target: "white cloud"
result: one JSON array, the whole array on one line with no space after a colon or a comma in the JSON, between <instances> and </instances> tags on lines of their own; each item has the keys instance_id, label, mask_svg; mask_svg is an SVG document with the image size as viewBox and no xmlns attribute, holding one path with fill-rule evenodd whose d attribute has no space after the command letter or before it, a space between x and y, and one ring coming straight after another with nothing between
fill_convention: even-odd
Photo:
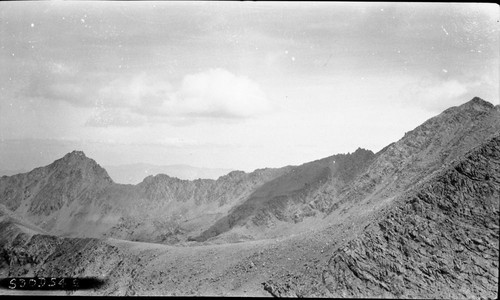
<instances>
[{"instance_id":1,"label":"white cloud","mask_svg":"<svg viewBox=\"0 0 500 300\"><path fill-rule=\"evenodd\" d=\"M214 117L245 118L255 116L267 112L271 109L270 105L264 93L256 83L245 77L235 75L223 69L211 69L209 71L186 76L183 81L180 90L173 97L173 101L165 102L167 109L178 110L179 113L185 115L194 115Z\"/></svg>"},{"instance_id":2,"label":"white cloud","mask_svg":"<svg viewBox=\"0 0 500 300\"><path fill-rule=\"evenodd\" d=\"M145 72L134 75L122 75L106 82L103 77L79 76L74 67L57 63L48 66L50 77L33 76L27 94L32 97L42 97L46 99L64 101L80 107L92 107L96 110L86 124L88 126L138 126L147 122L165 122L175 125L189 125L195 121L210 120L218 120L226 122L232 122L243 119L253 118L269 112L272 108L264 92L257 83L246 77L237 75L223 69L212 69L198 73L186 75L175 89L166 77L159 75L152 75Z\"/></svg>"},{"instance_id":3,"label":"white cloud","mask_svg":"<svg viewBox=\"0 0 500 300\"><path fill-rule=\"evenodd\" d=\"M161 78L153 77L141 74L132 78L126 78L116 79L100 89L98 94L99 102L105 107L120 107L127 108L130 112L150 117L150 121L169 122L175 124L184 124L203 119L242 119L254 117L270 111L271 107L264 92L260 89L259 85L248 78L243 76L237 76L224 69L212 69L204 72L186 75L177 90L173 90L169 82Z\"/></svg>"},{"instance_id":4,"label":"white cloud","mask_svg":"<svg viewBox=\"0 0 500 300\"><path fill-rule=\"evenodd\" d=\"M207 120L217 120L233 122L241 119L252 118L271 111L272 107L259 85L248 78L243 76L237 76L226 70L220 69L211 69L204 72L186 75L176 90L166 79L159 76L153 76L143 73L135 76L118 78L99 88L95 94L88 95L86 103L94 103L96 111L85 125L90 126L103 127L114 126L139 126L147 122L165 122L176 126L189 125L196 121ZM82 94L81 89L69 86L57 86L57 92L61 99L72 99L71 93Z\"/></svg>"}]
</instances>

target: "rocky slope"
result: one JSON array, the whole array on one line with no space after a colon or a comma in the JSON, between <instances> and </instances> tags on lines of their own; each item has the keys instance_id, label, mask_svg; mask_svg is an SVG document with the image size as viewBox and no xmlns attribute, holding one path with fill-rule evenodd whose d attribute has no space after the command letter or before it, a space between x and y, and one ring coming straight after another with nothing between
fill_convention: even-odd
<instances>
[{"instance_id":1,"label":"rocky slope","mask_svg":"<svg viewBox=\"0 0 500 300\"><path fill-rule=\"evenodd\" d=\"M371 164L366 172L336 197L340 200L338 204L348 202L354 205L358 201L367 201L390 197L410 188L424 178L446 166L455 158L464 154L472 148L488 139L500 130L500 108L477 97L460 106L449 108L439 115L428 120L413 130L406 133L404 137L395 143L386 147L377 154L377 159ZM337 204L333 203L331 210L336 208Z\"/></svg>"},{"instance_id":2,"label":"rocky slope","mask_svg":"<svg viewBox=\"0 0 500 300\"><path fill-rule=\"evenodd\" d=\"M343 249L339 249L333 254L323 275L325 283L332 294L343 297L383 296L396 297L424 297L473 298L477 295L486 298L498 298L499 227L500 185L500 137L499 135L439 172L396 201L391 209L382 213L378 222L367 228L360 237L352 241Z\"/></svg>"},{"instance_id":3,"label":"rocky slope","mask_svg":"<svg viewBox=\"0 0 500 300\"><path fill-rule=\"evenodd\" d=\"M447 167L434 174L382 207L376 207L367 214L358 214L353 218L346 219L341 226L324 230L338 237L347 229L349 234L341 239L333 239L323 261L318 260L320 269L312 273L304 267L294 271L295 276L290 276L290 272L283 272L264 282L264 289L276 296L295 296L299 295L338 297L430 298L466 299L477 298L498 298L500 176L500 136L497 135L454 161Z\"/></svg>"},{"instance_id":4,"label":"rocky slope","mask_svg":"<svg viewBox=\"0 0 500 300\"><path fill-rule=\"evenodd\" d=\"M173 243L186 240L187 236L195 234L211 225L218 218L226 213L233 206L244 200L257 187L270 180L290 170L286 167L279 169L260 169L250 173L239 171L234 171L215 180L204 179L191 181L175 178L162 174L145 178L143 182L135 186L129 186L129 191L123 193L123 186L119 185L115 187L115 192L119 193L121 197L113 197L125 202L121 219L106 236L141 241L149 241Z\"/></svg>"},{"instance_id":5,"label":"rocky slope","mask_svg":"<svg viewBox=\"0 0 500 300\"><path fill-rule=\"evenodd\" d=\"M373 152L361 148L352 153L336 155L308 163L292 168L291 171L264 184L254 191L244 202L230 210L229 213L193 240L204 241L229 231L236 226L251 225L258 227L258 231L264 231L278 222L296 223L301 222L304 218L316 216L324 212L325 202L331 201L325 197L325 190L334 193L349 183L359 174L364 171L374 158Z\"/></svg>"}]
</instances>

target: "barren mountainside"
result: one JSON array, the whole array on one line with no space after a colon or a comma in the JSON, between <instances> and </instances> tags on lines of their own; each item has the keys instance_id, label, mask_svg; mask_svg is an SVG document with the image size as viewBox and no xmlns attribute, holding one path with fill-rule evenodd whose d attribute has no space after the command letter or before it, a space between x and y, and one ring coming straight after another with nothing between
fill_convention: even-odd
<instances>
[{"instance_id":1,"label":"barren mountainside","mask_svg":"<svg viewBox=\"0 0 500 300\"><path fill-rule=\"evenodd\" d=\"M216 179L183 180L163 174L147 177L136 185L114 183L103 168L79 151L72 152L51 164L26 173L0 177L0 276L94 276L107 278L107 282L100 290L75 293L97 295L210 295L435 298L498 298L500 175L500 108L477 97L460 106L450 108L427 121L377 153L360 148L351 153L334 155L300 165L273 169L259 169L252 172L233 171Z\"/></svg>"},{"instance_id":2,"label":"barren mountainside","mask_svg":"<svg viewBox=\"0 0 500 300\"><path fill-rule=\"evenodd\" d=\"M295 223L300 222L305 218L324 214L324 205L319 201L329 201L323 197L325 190L332 191L339 190L351 181L367 167L374 157L373 151L359 149L351 154L340 154L305 164L294 168L289 172L264 184L257 189L241 204L235 207L224 217L199 236L194 240L203 241L228 231L237 225L241 226L249 222L256 226L266 226L278 221Z\"/></svg>"},{"instance_id":3,"label":"barren mountainside","mask_svg":"<svg viewBox=\"0 0 500 300\"><path fill-rule=\"evenodd\" d=\"M500 175L500 135L497 136L470 152L462 159L455 161L448 167L417 186L395 202L393 207L382 214L377 224L370 225L357 239L352 241L344 248L334 252L323 275L323 279L329 291L338 297L371 296L407 297L412 296L421 297L474 298L476 294L486 298L498 298L499 223ZM363 286L361 294L358 289Z\"/></svg>"},{"instance_id":4,"label":"barren mountainside","mask_svg":"<svg viewBox=\"0 0 500 300\"><path fill-rule=\"evenodd\" d=\"M312 280L303 275L291 281L287 275L267 281L264 285L269 292L276 296L312 295L334 297L439 298L455 299L472 298L496 298L498 294L499 228L500 170L500 135L496 135L438 172L396 198L391 205L371 212L370 216L357 219L358 229L351 239L336 245L326 254L327 258L321 266L321 276Z\"/></svg>"},{"instance_id":5,"label":"barren mountainside","mask_svg":"<svg viewBox=\"0 0 500 300\"><path fill-rule=\"evenodd\" d=\"M239 201L250 193L254 187L287 171L288 167L280 169L260 169L248 174L240 171L234 171L215 180L206 179L192 180L183 180L163 174L147 177L138 185L124 185L114 183L105 170L81 151L75 151L45 167L38 168L30 172L9 177L3 176L0 180L0 191L2 201L6 207L48 231L56 234L100 237L106 234L128 239L141 239L151 241L161 241L171 234L182 233L177 226L178 222L223 213L227 206Z\"/></svg>"}]
</instances>

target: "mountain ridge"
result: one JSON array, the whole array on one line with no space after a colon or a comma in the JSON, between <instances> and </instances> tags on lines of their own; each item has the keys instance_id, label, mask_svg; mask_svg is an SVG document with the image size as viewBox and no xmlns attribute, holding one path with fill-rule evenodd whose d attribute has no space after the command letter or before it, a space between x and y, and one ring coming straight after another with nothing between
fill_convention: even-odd
<instances>
[{"instance_id":1,"label":"mountain ridge","mask_svg":"<svg viewBox=\"0 0 500 300\"><path fill-rule=\"evenodd\" d=\"M118 184L109 179L97 163L78 152L71 152L48 167L37 168L29 173L0 178L0 227L8 229L0 234L0 274L7 276L109 276L110 282L101 289L88 294L124 295L143 294L224 294L227 289L244 295L248 290L254 295L328 297L473 298L480 297L497 298L500 201L500 109L479 98L474 98L468 102L448 109L426 121L376 153L358 147L353 153L333 155L299 165L273 169L258 169L250 173L233 171L217 179L182 180L165 175L148 176L138 185Z\"/></svg>"},{"instance_id":2,"label":"mountain ridge","mask_svg":"<svg viewBox=\"0 0 500 300\"><path fill-rule=\"evenodd\" d=\"M148 176L135 185L116 184L104 169L82 151L72 151L48 166L34 169L30 172L0 179L0 194L3 203L9 208L50 232L77 234L82 230L96 235L132 239L149 236L151 242L167 241L174 243L188 240L201 242L218 237L226 238L224 232L244 230L239 235L263 239L276 225L290 227L309 218L325 217L346 204L343 210L359 201L369 202L403 191L447 163L449 158L458 156L475 144L479 143L500 128L498 112L491 103L476 97L462 105L450 108L407 133L398 141L387 146L375 154L371 151L358 148L353 153L333 155L297 166L257 169L253 172L233 171L216 179L183 180L163 174ZM151 218L151 222L145 222L143 218Z\"/></svg>"}]
</instances>

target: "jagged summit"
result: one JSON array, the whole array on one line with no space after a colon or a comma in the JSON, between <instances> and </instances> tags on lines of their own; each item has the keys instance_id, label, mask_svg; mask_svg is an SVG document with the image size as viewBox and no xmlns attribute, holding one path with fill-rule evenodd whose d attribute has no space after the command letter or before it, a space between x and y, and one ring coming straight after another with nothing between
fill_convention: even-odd
<instances>
[{"instance_id":1,"label":"jagged summit","mask_svg":"<svg viewBox=\"0 0 500 300\"><path fill-rule=\"evenodd\" d=\"M179 178L174 176L170 176L166 174L161 173L159 174L153 175L149 175L143 179L144 180L140 183L138 184L148 184L162 182L166 182L185 181L190 181L188 180L181 179Z\"/></svg>"},{"instance_id":2,"label":"jagged summit","mask_svg":"<svg viewBox=\"0 0 500 300\"><path fill-rule=\"evenodd\" d=\"M113 181L112 180L105 169L98 164L94 159L87 157L83 151L75 150L69 153L68 153L61 158L55 161L51 164L47 166L49 169L61 174L66 174L69 176L74 176L71 174L76 174L83 179L98 182L96 181L100 181L109 183Z\"/></svg>"},{"instance_id":3,"label":"jagged summit","mask_svg":"<svg viewBox=\"0 0 500 300\"><path fill-rule=\"evenodd\" d=\"M77 150L75 150L65 155L65 157L86 157L85 153L83 151Z\"/></svg>"},{"instance_id":4,"label":"jagged summit","mask_svg":"<svg viewBox=\"0 0 500 300\"><path fill-rule=\"evenodd\" d=\"M450 137L452 131L456 131L455 135L460 136L475 126L483 127L483 125L493 126L493 123L499 123L495 115L498 114L497 110L494 105L478 97L474 97L473 99L459 106L450 107L438 115L429 119L413 130L406 133L405 137L409 139L411 143L417 142L421 139L415 136L417 135L430 136L428 135L439 136L444 135L442 138ZM486 123L481 125L481 122Z\"/></svg>"},{"instance_id":5,"label":"jagged summit","mask_svg":"<svg viewBox=\"0 0 500 300\"><path fill-rule=\"evenodd\" d=\"M92 162L90 161L95 162L94 160L86 156L84 152L83 151L75 150L66 154L61 158L57 160L56 161L56 162L59 161L68 163L75 162L87 161Z\"/></svg>"},{"instance_id":6,"label":"jagged summit","mask_svg":"<svg viewBox=\"0 0 500 300\"><path fill-rule=\"evenodd\" d=\"M489 102L482 99L478 97L474 97L474 98L467 102L459 106L461 108L472 108L476 110L486 111L487 110L494 108L494 105Z\"/></svg>"},{"instance_id":7,"label":"jagged summit","mask_svg":"<svg viewBox=\"0 0 500 300\"><path fill-rule=\"evenodd\" d=\"M371 150L360 147L359 147L351 154L356 155L360 155L366 153L373 153L373 151L371 151ZM348 154L350 154L349 152Z\"/></svg>"},{"instance_id":8,"label":"jagged summit","mask_svg":"<svg viewBox=\"0 0 500 300\"><path fill-rule=\"evenodd\" d=\"M447 114L452 113L461 113L465 111L482 112L486 112L490 110L495 108L495 106L491 103L482 99L483 98L477 97L475 97L470 100L458 106L454 106L447 109L443 112Z\"/></svg>"},{"instance_id":9,"label":"jagged summit","mask_svg":"<svg viewBox=\"0 0 500 300\"><path fill-rule=\"evenodd\" d=\"M491 103L488 102L481 98L476 96L477 97L475 97L466 103L466 104L469 103L473 103L485 105L491 106Z\"/></svg>"},{"instance_id":10,"label":"jagged summit","mask_svg":"<svg viewBox=\"0 0 500 300\"><path fill-rule=\"evenodd\" d=\"M247 174L243 171L239 170L234 170L236 171L232 171L225 175L224 176L232 177L244 175Z\"/></svg>"}]
</instances>

